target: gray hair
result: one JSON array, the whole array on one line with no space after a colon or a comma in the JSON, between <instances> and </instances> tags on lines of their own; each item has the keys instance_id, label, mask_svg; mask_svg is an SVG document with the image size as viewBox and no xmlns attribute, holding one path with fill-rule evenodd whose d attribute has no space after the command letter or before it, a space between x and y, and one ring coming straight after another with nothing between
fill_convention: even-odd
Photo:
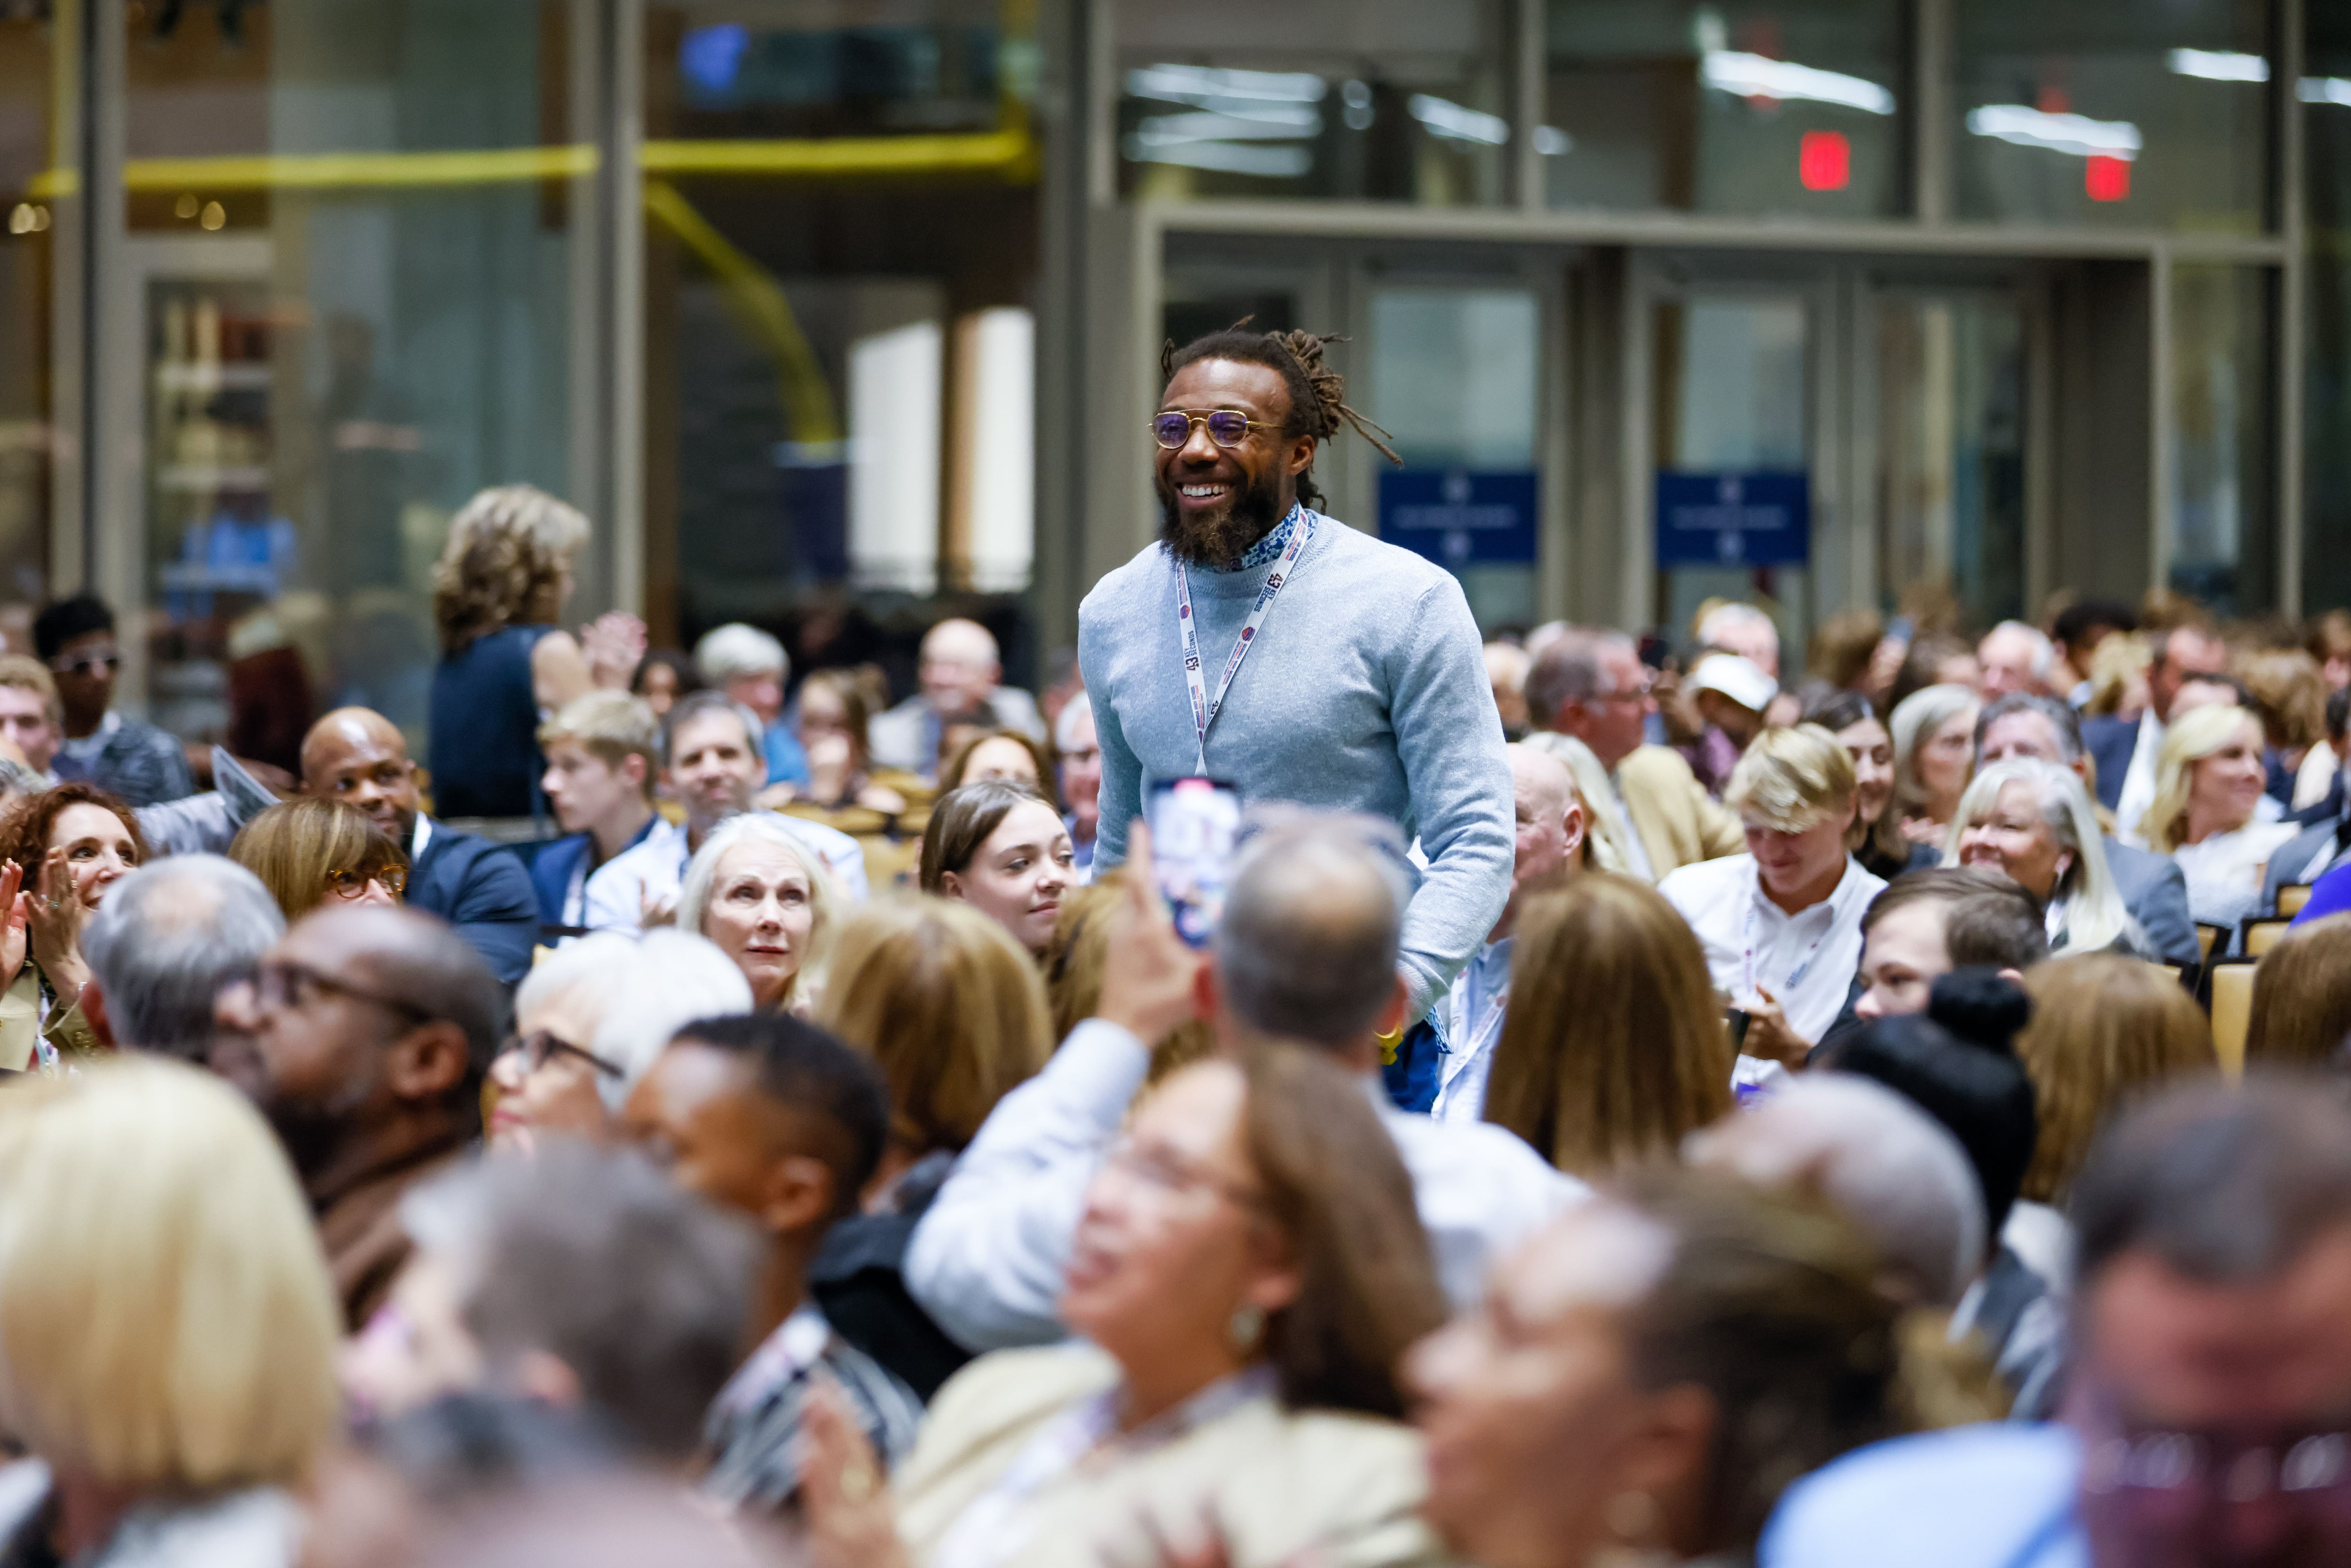
<instances>
[{"instance_id":1,"label":"gray hair","mask_svg":"<svg viewBox=\"0 0 2351 1568\"><path fill-rule=\"evenodd\" d=\"M2057 882L2053 897L2067 900L2063 923L2066 951L2078 954L2105 948L2119 940L2143 949L2145 938L2123 903L2106 859L2095 807L2078 777L2065 768L2036 758L2011 758L1980 768L1963 792L1949 831L1941 864L1958 865L1960 840L1969 827L1995 808L2001 791L2012 782L2026 785L2040 814L2073 862Z\"/></svg>"},{"instance_id":2,"label":"gray hair","mask_svg":"<svg viewBox=\"0 0 2351 1568\"><path fill-rule=\"evenodd\" d=\"M1900 1093L1867 1079L1825 1071L1803 1075L1752 1108L1692 1134L1685 1148L1688 1164L1725 1170L1766 1189L1812 1188L1856 1227L1879 1252L1884 1262L1922 1305L1953 1307L1970 1285L1984 1254L1986 1218L1980 1186L1966 1152L1951 1133Z\"/></svg>"},{"instance_id":3,"label":"gray hair","mask_svg":"<svg viewBox=\"0 0 2351 1568\"><path fill-rule=\"evenodd\" d=\"M252 975L263 956L285 934L285 920L276 902L255 873L223 856L206 853L169 856L137 870L115 884L82 935L82 952L100 987L109 1017L120 1043L191 1060L202 1060L214 1032L214 1001L221 988Z\"/></svg>"},{"instance_id":4,"label":"gray hair","mask_svg":"<svg viewBox=\"0 0 2351 1568\"><path fill-rule=\"evenodd\" d=\"M1697 642L1702 646L1719 646L1718 632L1727 625L1746 625L1768 633L1775 652L1779 646L1779 628L1768 613L1757 606L1744 601L1732 601L1718 605L1707 614L1696 628Z\"/></svg>"},{"instance_id":5,"label":"gray hair","mask_svg":"<svg viewBox=\"0 0 2351 1568\"><path fill-rule=\"evenodd\" d=\"M1213 944L1216 966L1231 1011L1245 1026L1269 1036L1343 1050L1367 1033L1393 996L1397 972L1403 916L1413 889L1402 836L1391 823L1373 817L1294 809L1259 818L1265 824L1242 854Z\"/></svg>"},{"instance_id":6,"label":"gray hair","mask_svg":"<svg viewBox=\"0 0 2351 1568\"><path fill-rule=\"evenodd\" d=\"M1605 653L1615 649L1633 650L1635 644L1623 633L1571 626L1551 638L1535 657L1521 686L1531 721L1538 728L1550 727L1562 704L1602 696L1607 685L1602 661Z\"/></svg>"},{"instance_id":7,"label":"gray hair","mask_svg":"<svg viewBox=\"0 0 2351 1568\"><path fill-rule=\"evenodd\" d=\"M553 1355L577 1377L585 1401L648 1457L684 1459L698 1446L704 1416L737 1364L762 1249L751 1225L685 1194L641 1155L559 1138L547 1139L530 1158L489 1156L409 1193L401 1218L416 1243L450 1264L463 1316L496 1376L533 1351Z\"/></svg>"},{"instance_id":8,"label":"gray hair","mask_svg":"<svg viewBox=\"0 0 2351 1568\"><path fill-rule=\"evenodd\" d=\"M559 998L579 998L597 1020L588 1048L594 1056L622 1070L620 1077L598 1073L596 1086L608 1109L616 1113L677 1030L696 1019L749 1011L752 1005L751 988L738 967L710 941L683 930L657 927L636 936L612 931L598 932L563 945L533 967L516 993L517 1019Z\"/></svg>"},{"instance_id":9,"label":"gray hair","mask_svg":"<svg viewBox=\"0 0 2351 1568\"><path fill-rule=\"evenodd\" d=\"M1911 694L1895 707L1887 725L1895 753L1895 801L1889 809L1914 809L1925 804L1925 792L1917 777L1917 759L1925 743L1955 716L1980 699L1972 687L1949 683L1928 686Z\"/></svg>"},{"instance_id":10,"label":"gray hair","mask_svg":"<svg viewBox=\"0 0 2351 1568\"><path fill-rule=\"evenodd\" d=\"M659 761L664 768L674 762L674 736L685 724L714 711L724 711L733 715L743 728L747 747L754 754L764 753L765 729L755 711L716 690L703 690L679 697L664 718L661 731Z\"/></svg>"},{"instance_id":11,"label":"gray hair","mask_svg":"<svg viewBox=\"0 0 2351 1568\"><path fill-rule=\"evenodd\" d=\"M789 677L789 661L782 643L773 635L744 622L731 622L705 633L695 645L694 663L704 680L716 685L739 676L776 673L779 679Z\"/></svg>"},{"instance_id":12,"label":"gray hair","mask_svg":"<svg viewBox=\"0 0 2351 1568\"><path fill-rule=\"evenodd\" d=\"M811 924L809 946L789 996L806 997L821 972L821 964L841 915L844 897L820 853L793 829L791 820L770 811L754 810L730 818L714 829L690 861L684 875L674 915L675 928L702 937L720 862L728 852L747 840L758 840L787 851L800 866L809 879Z\"/></svg>"},{"instance_id":13,"label":"gray hair","mask_svg":"<svg viewBox=\"0 0 2351 1568\"><path fill-rule=\"evenodd\" d=\"M2079 760L2084 752L2079 716L2069 704L2059 699L2032 693L2013 693L1992 699L1980 714L1975 734L1975 751L1980 756L1989 729L1994 722L2022 713L2037 714L2051 725L2063 761L2069 766Z\"/></svg>"},{"instance_id":14,"label":"gray hair","mask_svg":"<svg viewBox=\"0 0 2351 1568\"><path fill-rule=\"evenodd\" d=\"M2022 621L2008 620L1996 624L1979 642L1978 652L1995 636L2022 634L2032 649L2030 664L2031 674L2037 679L2045 677L2053 666L2055 658L2054 645L2050 638L2037 628Z\"/></svg>"},{"instance_id":15,"label":"gray hair","mask_svg":"<svg viewBox=\"0 0 2351 1568\"><path fill-rule=\"evenodd\" d=\"M1094 722L1089 695L1081 691L1071 698L1064 706L1055 720L1052 736L1056 751L1066 753L1075 748L1075 727L1079 719Z\"/></svg>"},{"instance_id":16,"label":"gray hair","mask_svg":"<svg viewBox=\"0 0 2351 1568\"><path fill-rule=\"evenodd\" d=\"M1584 812L1587 838L1594 868L1622 875L1636 876L1629 847L1634 829L1617 811L1614 789L1598 758L1582 740L1555 732L1539 731L1529 735L1520 746L1560 760L1567 768Z\"/></svg>"}]
</instances>

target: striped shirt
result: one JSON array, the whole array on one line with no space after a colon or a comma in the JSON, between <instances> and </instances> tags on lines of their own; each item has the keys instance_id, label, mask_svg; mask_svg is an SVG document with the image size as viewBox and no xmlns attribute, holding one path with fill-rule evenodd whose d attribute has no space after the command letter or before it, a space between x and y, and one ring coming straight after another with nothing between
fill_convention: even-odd
<instances>
[{"instance_id":1,"label":"striped shirt","mask_svg":"<svg viewBox=\"0 0 2351 1568\"><path fill-rule=\"evenodd\" d=\"M803 1304L769 1335L736 1373L714 1403L704 1433L715 1460L701 1487L705 1495L732 1506L776 1510L795 1500L800 1480L802 1414L820 1372L841 1388L852 1414L886 1468L894 1465L911 1448L923 1412L919 1400L897 1377L840 1336L813 1304Z\"/></svg>"}]
</instances>

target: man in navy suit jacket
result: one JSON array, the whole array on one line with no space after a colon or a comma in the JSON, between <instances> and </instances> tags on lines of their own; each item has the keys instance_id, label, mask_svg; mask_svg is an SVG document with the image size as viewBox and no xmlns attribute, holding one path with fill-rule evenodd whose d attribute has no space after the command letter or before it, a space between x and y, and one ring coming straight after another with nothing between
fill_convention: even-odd
<instances>
[{"instance_id":1,"label":"man in navy suit jacket","mask_svg":"<svg viewBox=\"0 0 2351 1568\"><path fill-rule=\"evenodd\" d=\"M453 829L422 813L414 768L400 730L381 715L362 707L346 707L321 717L306 737L301 751L303 792L350 802L364 810L410 858L405 904L445 920L478 953L503 985L512 988L528 970L540 917L529 874L517 856L487 840Z\"/></svg>"},{"instance_id":2,"label":"man in navy suit jacket","mask_svg":"<svg viewBox=\"0 0 2351 1568\"><path fill-rule=\"evenodd\" d=\"M2148 759L2150 793L2153 764L2179 690L2198 675L2222 674L2227 666L2227 647L2210 631L2192 625L2156 632L2149 638L2149 708L2136 720L2110 717L2085 719L2079 724L2083 747L2095 762L2096 798L2116 816L2117 831L2133 830L2146 802L2134 800L2135 810L2123 812L2122 800L2133 758L2144 745Z\"/></svg>"}]
</instances>

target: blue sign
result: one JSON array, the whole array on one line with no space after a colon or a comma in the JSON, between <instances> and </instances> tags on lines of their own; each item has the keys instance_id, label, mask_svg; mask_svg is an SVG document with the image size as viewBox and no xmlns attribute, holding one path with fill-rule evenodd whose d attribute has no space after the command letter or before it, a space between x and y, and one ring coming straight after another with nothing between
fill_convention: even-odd
<instances>
[{"instance_id":1,"label":"blue sign","mask_svg":"<svg viewBox=\"0 0 2351 1568\"><path fill-rule=\"evenodd\" d=\"M1538 475L1531 470L1386 469L1380 472L1378 497L1379 537L1455 570L1470 564L1529 564L1536 560L1540 524Z\"/></svg>"},{"instance_id":2,"label":"blue sign","mask_svg":"<svg viewBox=\"0 0 2351 1568\"><path fill-rule=\"evenodd\" d=\"M1808 561L1811 526L1809 476L1805 472L1770 471L1745 473L1659 471L1656 477L1656 557L1658 566L1713 565L1732 567L1802 565Z\"/></svg>"}]
</instances>

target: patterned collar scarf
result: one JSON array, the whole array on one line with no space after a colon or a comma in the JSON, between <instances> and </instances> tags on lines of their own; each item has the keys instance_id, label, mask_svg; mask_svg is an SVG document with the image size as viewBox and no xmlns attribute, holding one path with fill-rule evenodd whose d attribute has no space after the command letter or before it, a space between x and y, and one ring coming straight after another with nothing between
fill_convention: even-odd
<instances>
[{"instance_id":1,"label":"patterned collar scarf","mask_svg":"<svg viewBox=\"0 0 2351 1568\"><path fill-rule=\"evenodd\" d=\"M1226 565L1208 569L1222 573L1230 574L1249 571L1262 568L1279 557L1287 547L1299 523L1302 509L1301 504L1295 502L1280 522L1235 560Z\"/></svg>"}]
</instances>

